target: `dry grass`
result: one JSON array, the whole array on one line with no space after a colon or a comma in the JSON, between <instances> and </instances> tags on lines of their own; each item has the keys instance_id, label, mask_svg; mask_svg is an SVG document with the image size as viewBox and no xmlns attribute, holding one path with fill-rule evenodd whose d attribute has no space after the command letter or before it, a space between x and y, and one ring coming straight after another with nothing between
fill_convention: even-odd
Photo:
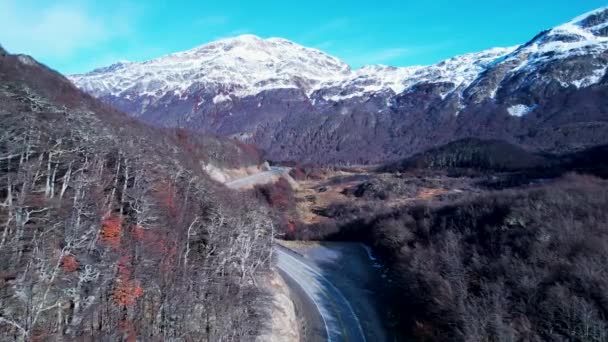
<instances>
[{"instance_id":1,"label":"dry grass","mask_svg":"<svg viewBox=\"0 0 608 342\"><path fill-rule=\"evenodd\" d=\"M440 188L422 188L419 192L416 198L425 200L429 200L441 195L444 194L448 193L448 190Z\"/></svg>"}]
</instances>

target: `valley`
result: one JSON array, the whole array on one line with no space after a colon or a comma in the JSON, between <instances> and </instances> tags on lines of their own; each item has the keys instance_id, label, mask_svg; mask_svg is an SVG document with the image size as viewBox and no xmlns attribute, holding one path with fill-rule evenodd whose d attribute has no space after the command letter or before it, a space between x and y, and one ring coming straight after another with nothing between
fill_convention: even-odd
<instances>
[{"instance_id":1,"label":"valley","mask_svg":"<svg viewBox=\"0 0 608 342\"><path fill-rule=\"evenodd\" d=\"M547 242L556 248L551 260L570 260L575 263L587 263L602 253L589 246L584 234L602 234L606 181L592 176L577 176L572 172L605 177L607 168L605 155L596 154L594 150L581 152L581 157L526 154L513 146L482 140L466 140L456 142L398 163L372 167L320 167L290 166L290 176L297 181L297 188L278 187L275 191L294 192L283 197L293 199L280 209L280 215L292 215L281 231L289 241L280 242L306 263L316 264L322 272L320 285L328 279L351 303L361 322L379 322L378 327L362 325L364 336L390 336L397 339L422 338L442 339L485 319L480 312L469 312L471 322L464 321L460 307L451 307L456 300L467 300L483 307L486 299L474 290L475 284L464 284L480 276L493 283L496 272L512 281L533 271L525 267L535 267L535 258L551 263L542 250ZM589 223L576 241L562 240L564 222L558 223L572 210L585 212ZM587 246L579 259L555 255L572 249L578 242ZM550 271L542 275L546 287L560 286ZM497 265L512 258L521 263L522 269L512 269ZM602 324L594 317L594 327L586 336L602 336ZM434 310L446 310L458 323L450 323ZM529 310L527 319L540 319L532 307L521 307L516 310ZM522 334L521 330L499 326L510 334ZM550 233L546 232L545 219L554 223ZM544 291L534 286L519 291ZM531 249L531 255L523 251L522 242ZM465 341L472 337L471 332L462 334ZM485 259L484 264L474 263L477 258ZM417 303L416 309L409 309L409 303ZM270 200L269 205L274 206L281 203ZM585 276L572 274L573 280ZM462 245L473 244L471 251ZM445 159L445 155L463 159ZM555 310L548 305L541 310ZM597 283L602 277L589 280ZM313 290L306 295L316 296ZM434 291L448 291L444 295ZM269 198L280 198L276 193ZM499 291L511 291L509 287Z\"/></svg>"},{"instance_id":2,"label":"valley","mask_svg":"<svg viewBox=\"0 0 608 342\"><path fill-rule=\"evenodd\" d=\"M396 13L370 11L364 35L348 17L296 34L285 28L303 24L273 17L261 4L224 35L211 29L226 26L235 18L212 16L176 25L170 12L178 7L199 15L207 4L163 5L161 19L141 14L154 24L136 33L136 12L155 5L118 9L130 19L100 26L93 16L78 16L79 6L49 7L19 39L8 39L8 45L22 40L38 46L70 65L67 77L29 55L0 49L0 341L192 341L221 342L414 341L419 342L608 341L608 7L604 5L572 17L575 4L550 4L557 10L539 12L523 5L505 12L514 17L529 13L551 19L547 28L529 22L493 27L506 4L485 3L483 24L504 47L487 48L468 25L474 14L439 16L440 24L471 38L465 50L453 48L426 24L435 21L439 8L426 7L430 14L412 16L405 2ZM387 26L394 15L405 33L410 20L424 18L415 34L432 41L400 47L401 42L419 37L390 33ZM317 35L316 44L301 45L289 39L249 33L240 22L271 25L257 32L283 32L303 43ZM428 56L421 65L388 66L383 61L414 59L418 54ZM12 2L0 5L0 22L18 24L3 13L19 13ZM209 42L184 51L201 31ZM127 50L137 59L106 65ZM47 34L63 24L74 25L51 40ZM444 2L453 11L467 9L467 5ZM362 11L350 3L338 12ZM377 44L383 48L367 53L360 49ZM321 13L308 14L303 5L301 16L315 19ZM0 40L19 30L0 30ZM341 33L321 43L339 25ZM58 43L46 47L39 36Z\"/></svg>"}]
</instances>

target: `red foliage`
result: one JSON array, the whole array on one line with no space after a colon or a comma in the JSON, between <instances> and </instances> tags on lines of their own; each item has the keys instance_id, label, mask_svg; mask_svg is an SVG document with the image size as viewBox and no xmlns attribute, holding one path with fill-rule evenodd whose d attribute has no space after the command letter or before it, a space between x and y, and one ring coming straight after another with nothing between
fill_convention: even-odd
<instances>
[{"instance_id":1,"label":"red foliage","mask_svg":"<svg viewBox=\"0 0 608 342\"><path fill-rule=\"evenodd\" d=\"M115 303L120 306L130 306L134 304L137 299L143 295L143 290L138 280L132 279L131 260L130 256L123 256L119 258L118 265L118 274L114 290L112 296Z\"/></svg>"},{"instance_id":2,"label":"red foliage","mask_svg":"<svg viewBox=\"0 0 608 342\"><path fill-rule=\"evenodd\" d=\"M158 232L152 230L146 229L137 225L132 228L132 234L135 239L136 240L145 244L148 250L153 250L160 251L164 253L165 251L164 241L158 236Z\"/></svg>"},{"instance_id":3,"label":"red foliage","mask_svg":"<svg viewBox=\"0 0 608 342\"><path fill-rule=\"evenodd\" d=\"M119 278L125 279L129 279L131 276L131 258L128 256L121 256L118 261L118 274Z\"/></svg>"},{"instance_id":4,"label":"red foliage","mask_svg":"<svg viewBox=\"0 0 608 342\"><path fill-rule=\"evenodd\" d=\"M252 145L244 143L238 140L235 140L236 145L238 146L240 150L244 152L246 155L251 157L255 160L260 160L261 158L261 154L259 150L255 147Z\"/></svg>"},{"instance_id":5,"label":"red foliage","mask_svg":"<svg viewBox=\"0 0 608 342\"><path fill-rule=\"evenodd\" d=\"M292 220L289 220L287 223L287 228L290 233L293 233L295 231L296 225Z\"/></svg>"},{"instance_id":6,"label":"red foliage","mask_svg":"<svg viewBox=\"0 0 608 342\"><path fill-rule=\"evenodd\" d=\"M102 227L100 235L101 241L107 245L115 249L119 247L120 245L122 234L122 225L123 221L122 217L117 216L107 215L102 221Z\"/></svg>"},{"instance_id":7,"label":"red foliage","mask_svg":"<svg viewBox=\"0 0 608 342\"><path fill-rule=\"evenodd\" d=\"M124 318L119 323L119 328L126 336L126 341L129 342L136 342L137 340L137 335L134 324L133 323L130 319Z\"/></svg>"},{"instance_id":8,"label":"red foliage","mask_svg":"<svg viewBox=\"0 0 608 342\"><path fill-rule=\"evenodd\" d=\"M138 225L134 226L136 227L133 227L132 234L135 239L139 241L144 241L146 238L148 234L148 232L142 227Z\"/></svg>"},{"instance_id":9,"label":"red foliage","mask_svg":"<svg viewBox=\"0 0 608 342\"><path fill-rule=\"evenodd\" d=\"M77 271L78 267L79 267L79 263L76 258L76 257L70 254L71 255L66 255L62 257L61 266L64 271L70 273Z\"/></svg>"},{"instance_id":10,"label":"red foliage","mask_svg":"<svg viewBox=\"0 0 608 342\"><path fill-rule=\"evenodd\" d=\"M135 303L137 299L143 295L143 290L138 280L123 280L119 278L118 280L112 296L116 304L123 307L127 306L131 306Z\"/></svg>"},{"instance_id":11,"label":"red foliage","mask_svg":"<svg viewBox=\"0 0 608 342\"><path fill-rule=\"evenodd\" d=\"M290 176L296 180L306 180L306 173L299 167L295 167L293 168L292 168L289 174L290 174Z\"/></svg>"},{"instance_id":12,"label":"red foliage","mask_svg":"<svg viewBox=\"0 0 608 342\"><path fill-rule=\"evenodd\" d=\"M266 195L270 206L278 208L282 210L286 210L292 203L292 190L290 184L284 178L280 178L274 185L269 187L268 194Z\"/></svg>"},{"instance_id":13,"label":"red foliage","mask_svg":"<svg viewBox=\"0 0 608 342\"><path fill-rule=\"evenodd\" d=\"M194 143L193 142L189 134L186 130L177 128L179 129L176 129L176 135L178 144L182 146L184 150L190 153L192 153L199 152L200 148Z\"/></svg>"}]
</instances>

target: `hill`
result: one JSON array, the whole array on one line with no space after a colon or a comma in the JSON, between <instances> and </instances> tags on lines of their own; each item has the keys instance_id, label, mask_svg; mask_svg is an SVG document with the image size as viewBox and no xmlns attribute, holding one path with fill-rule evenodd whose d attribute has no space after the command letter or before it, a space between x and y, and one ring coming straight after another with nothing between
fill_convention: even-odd
<instances>
[{"instance_id":1,"label":"hill","mask_svg":"<svg viewBox=\"0 0 608 342\"><path fill-rule=\"evenodd\" d=\"M256 203L241 195L237 199L221 185L211 180L203 170L207 163L228 167L237 167L260 163L259 156L250 148L226 139L195 135L183 130L161 129L142 124L82 93L70 81L27 56L9 54L2 49L0 59L0 223L0 340L67 340L82 339L105 340L196 339L236 341L256 335L262 327L265 306L259 303L265 297L254 284L256 278L268 270L271 241L268 218Z\"/></svg>"}]
</instances>

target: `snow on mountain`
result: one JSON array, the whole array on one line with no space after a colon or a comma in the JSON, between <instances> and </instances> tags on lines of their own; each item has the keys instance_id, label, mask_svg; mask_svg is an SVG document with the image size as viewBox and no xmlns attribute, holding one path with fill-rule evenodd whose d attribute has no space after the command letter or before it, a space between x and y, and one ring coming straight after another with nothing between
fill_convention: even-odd
<instances>
[{"instance_id":1,"label":"snow on mountain","mask_svg":"<svg viewBox=\"0 0 608 342\"><path fill-rule=\"evenodd\" d=\"M274 89L299 88L309 95L316 90L333 87L345 89L348 85L348 91L326 98L335 101L390 89L397 94L418 83L433 82L450 82L457 85L470 83L492 61L511 52L515 48L499 48L452 58L431 66L395 67L380 65L368 66L352 71L347 64L318 50L307 48L281 38L263 39L250 34L209 43L188 51L172 54L146 62L121 62L80 75L74 75L70 77L79 87L99 97L107 96L126 97L130 94L158 98L168 93L186 94L190 88L216 88L219 94L241 97L257 94L265 90Z\"/></svg>"},{"instance_id":2,"label":"snow on mountain","mask_svg":"<svg viewBox=\"0 0 608 342\"><path fill-rule=\"evenodd\" d=\"M507 48L497 48L455 57L430 66L395 67L380 65L368 66L353 70L345 63L316 49L307 48L281 38L263 39L253 35L247 35L215 41L187 51L172 54L145 62L121 62L81 75L74 75L70 77L75 84L96 96L124 98L143 97L152 101L168 94L187 98L188 94L202 89L222 96L213 103L228 101L230 96L241 98L273 89L300 89L309 97L317 91L323 90L322 98L327 101L337 101L366 96L378 92L390 91L397 95L418 84L431 83L444 83L453 85L442 90L442 98L456 89L464 89L474 84L485 71L500 65L510 65L504 72L504 78L519 73L534 73L551 61L583 55L602 54L608 49L608 6L580 16L564 24L543 32L524 45ZM574 74L557 79L564 86L586 87L600 81L607 69L605 63L594 61L593 70L577 78ZM501 85L497 84L495 89L483 94L492 99Z\"/></svg>"},{"instance_id":3,"label":"snow on mountain","mask_svg":"<svg viewBox=\"0 0 608 342\"><path fill-rule=\"evenodd\" d=\"M70 78L83 89L97 96L113 95L120 96L131 92L156 98L170 92L181 93L194 86L206 87L215 85L220 92L226 92L236 96L254 95L264 90L276 88L300 88L308 91L320 83L342 78L350 72L349 66L337 59L317 50L303 47L284 39L276 38L264 39L251 35L243 35L238 37L213 42L188 51L171 54L160 58L144 62L132 63L120 63L82 75L75 75Z\"/></svg>"},{"instance_id":4,"label":"snow on mountain","mask_svg":"<svg viewBox=\"0 0 608 342\"><path fill-rule=\"evenodd\" d=\"M360 96L389 89L398 94L417 84L426 83L452 83L455 88L468 86L489 66L498 59L514 51L516 47L496 48L476 53L467 54L451 58L430 66L394 67L381 65L367 66L354 71L347 77L337 82L321 84L325 88L334 87L340 90L339 94L326 97L326 100L337 101Z\"/></svg>"},{"instance_id":5,"label":"snow on mountain","mask_svg":"<svg viewBox=\"0 0 608 342\"><path fill-rule=\"evenodd\" d=\"M534 72L541 66L556 60L601 54L608 50L608 6L587 13L554 28L543 32L505 58L505 62L518 59L522 62L516 67L512 69L512 73L523 71ZM563 86L572 85L579 87L584 87L598 82L606 71L606 64L598 63L592 75L588 75L581 79L568 79L560 80Z\"/></svg>"},{"instance_id":6,"label":"snow on mountain","mask_svg":"<svg viewBox=\"0 0 608 342\"><path fill-rule=\"evenodd\" d=\"M507 110L510 115L520 117L530 113L531 112L535 109L536 109L536 106L528 106L521 104L520 104L509 107Z\"/></svg>"},{"instance_id":7,"label":"snow on mountain","mask_svg":"<svg viewBox=\"0 0 608 342\"><path fill-rule=\"evenodd\" d=\"M536 147L552 148L565 138L560 130L546 129L557 123L595 122L607 112L598 100L608 81L608 6L588 13L537 35L523 45L507 48L498 48L454 57L429 66L398 67L374 65L353 70L345 63L318 50L307 48L281 38L264 39L250 35L220 40L183 52L175 53L145 62L122 62L71 78L76 85L113 106L154 125L180 127L234 137L257 145L278 160L346 161L359 163L406 155L457 137L472 135L524 140ZM608 136L608 124L605 131L594 124L594 131L589 135L585 125L567 126L568 137L579 142L599 142ZM552 121L538 118L550 110ZM565 107L562 102L571 95ZM581 104L592 101L581 110Z\"/></svg>"}]
</instances>

